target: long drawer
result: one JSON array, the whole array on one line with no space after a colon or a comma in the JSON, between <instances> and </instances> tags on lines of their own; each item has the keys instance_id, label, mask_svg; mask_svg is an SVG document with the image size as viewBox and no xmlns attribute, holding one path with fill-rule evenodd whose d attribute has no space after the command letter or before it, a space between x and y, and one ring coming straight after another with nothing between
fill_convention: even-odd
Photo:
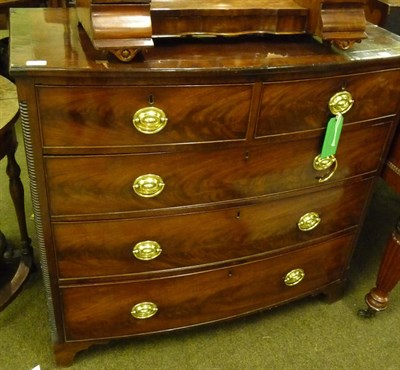
<instances>
[{"instance_id":1,"label":"long drawer","mask_svg":"<svg viewBox=\"0 0 400 370\"><path fill-rule=\"evenodd\" d=\"M81 146L97 147L130 145L129 146L143 145L216 141L244 140L247 132L252 96L252 85L215 85L213 86L181 86L159 87L140 86L136 87L110 86L89 87L85 86L60 87L54 86L41 86L37 88L43 144L46 147L54 146L69 147Z\"/></svg>"},{"instance_id":2,"label":"long drawer","mask_svg":"<svg viewBox=\"0 0 400 370\"><path fill-rule=\"evenodd\" d=\"M178 215L166 217L153 217L124 220L89 222L65 222L53 223L53 228L60 279L110 276L144 272L147 273L179 268L226 262L232 260L269 252L287 247L291 248L357 226L363 209L365 199L368 195L371 185L371 180L359 182L345 187L337 187L300 196L248 206L209 212Z\"/></svg>"},{"instance_id":3,"label":"long drawer","mask_svg":"<svg viewBox=\"0 0 400 370\"><path fill-rule=\"evenodd\" d=\"M63 156L45 157L45 164L51 215L71 215L98 214L114 212L131 212L227 201L255 197L297 189L312 187L319 184L318 178L326 176L331 173L334 167L321 171L315 170L313 166L314 159L320 151L321 143L319 137L291 142L244 148L174 153L142 154L102 156ZM355 130L350 127L343 133L337 154L338 168L329 181L338 181L349 177L373 172L377 170L385 143L389 132L390 124L378 124Z\"/></svg>"},{"instance_id":4,"label":"long drawer","mask_svg":"<svg viewBox=\"0 0 400 370\"><path fill-rule=\"evenodd\" d=\"M273 258L211 271L165 278L133 281L123 283L88 285L61 287L60 291L65 323L65 339L69 341L113 337L155 332L178 328L230 318L291 300L310 293L342 278L351 250L350 246L353 236L349 235L337 239ZM154 315L146 319L140 317Z\"/></svg>"}]
</instances>

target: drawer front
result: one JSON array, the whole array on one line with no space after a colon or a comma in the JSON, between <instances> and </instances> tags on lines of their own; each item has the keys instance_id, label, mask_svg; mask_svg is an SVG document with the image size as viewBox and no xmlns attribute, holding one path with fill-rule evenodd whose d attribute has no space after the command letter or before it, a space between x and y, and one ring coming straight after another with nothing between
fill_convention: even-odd
<instances>
[{"instance_id":1,"label":"drawer front","mask_svg":"<svg viewBox=\"0 0 400 370\"><path fill-rule=\"evenodd\" d=\"M56 157L47 157L45 161L48 183L47 191L50 201L50 208L52 215L66 215L97 214L113 212L130 212L209 203L261 196L267 194L284 192L290 190L315 186L319 184L317 178L331 172L332 168L320 172L313 168L313 160L320 151L320 137L293 142L289 142L249 148L240 148L210 151L140 155ZM342 135L337 154L338 168L329 181L334 181L377 170L390 127L390 124L379 124L360 130L350 130ZM147 197L147 185L156 196ZM153 175L148 178L141 185L141 179L148 174ZM136 190L142 192L139 196L134 189L134 183Z\"/></svg>"},{"instance_id":2,"label":"drawer front","mask_svg":"<svg viewBox=\"0 0 400 370\"><path fill-rule=\"evenodd\" d=\"M216 263L264 253L286 247L291 247L356 226L358 222L371 186L371 181L367 180L345 187L338 187L312 193L305 196L288 198L256 205L202 213L128 220L105 221L82 223L74 222L54 223L53 228L56 244L57 258L60 278L78 278L148 272Z\"/></svg>"},{"instance_id":3,"label":"drawer front","mask_svg":"<svg viewBox=\"0 0 400 370\"><path fill-rule=\"evenodd\" d=\"M237 140L246 138L252 92L252 85L237 85L235 86L160 87L87 87L83 86L67 87L37 87L43 145L47 147L55 146L68 147L86 147L125 146L216 141ZM143 122L147 123L144 133L138 130L133 123L135 113L141 109L155 107L162 110L166 117L158 124L153 120L162 119L152 110L146 110L136 116L140 130L143 130ZM166 125L159 131L151 133L164 124Z\"/></svg>"},{"instance_id":4,"label":"drawer front","mask_svg":"<svg viewBox=\"0 0 400 370\"><path fill-rule=\"evenodd\" d=\"M309 293L341 278L346 267L351 249L352 236L346 236L281 256L246 264L201 273L182 275L174 277L101 285L73 286L61 288L61 296L65 326L66 341L113 337L154 332L178 328L230 318L281 303ZM139 319L132 316L131 309L142 302L150 302L155 304L158 310L153 316L146 319ZM296 269L304 270L305 275L302 281L292 286L285 285L284 279L287 274ZM150 306L141 305L141 314L150 314L155 312L144 310Z\"/></svg>"},{"instance_id":5,"label":"drawer front","mask_svg":"<svg viewBox=\"0 0 400 370\"><path fill-rule=\"evenodd\" d=\"M324 128L332 114L329 108L329 102L332 96L343 89L351 93L354 102L352 108L344 116L345 123L366 120L396 114L398 101L400 100L400 70L390 71L360 75L300 81L264 84L262 96L260 113L256 133L256 137L294 133L295 132Z\"/></svg>"}]
</instances>

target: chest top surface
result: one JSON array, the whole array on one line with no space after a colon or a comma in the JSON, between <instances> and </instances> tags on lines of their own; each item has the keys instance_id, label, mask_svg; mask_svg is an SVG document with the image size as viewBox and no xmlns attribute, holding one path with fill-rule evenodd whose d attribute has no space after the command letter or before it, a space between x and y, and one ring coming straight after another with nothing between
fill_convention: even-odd
<instances>
[{"instance_id":1,"label":"chest top surface","mask_svg":"<svg viewBox=\"0 0 400 370\"><path fill-rule=\"evenodd\" d=\"M45 76L44 75L72 76L75 74L92 76L107 72L107 76L124 74L163 73L194 73L203 72L207 73L247 75L273 74L277 71L301 72L322 71L341 69L349 73L353 67L356 71L360 65L367 66L376 65L389 67L398 65L400 60L400 37L370 24L367 28L368 38L348 51L337 50L326 44L321 44L308 35L286 36L271 36L194 38L190 37L158 39L153 48L147 49L130 63L123 63L103 51L95 50L85 32L79 24L75 9L69 9L13 9L11 16L11 49L10 70L13 75Z\"/></svg>"}]
</instances>

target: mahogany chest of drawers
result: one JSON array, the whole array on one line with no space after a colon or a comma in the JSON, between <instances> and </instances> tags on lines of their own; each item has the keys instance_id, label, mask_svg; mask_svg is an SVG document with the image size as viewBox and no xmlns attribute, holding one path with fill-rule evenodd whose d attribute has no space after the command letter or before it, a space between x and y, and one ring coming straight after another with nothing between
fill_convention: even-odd
<instances>
[{"instance_id":1,"label":"mahogany chest of drawers","mask_svg":"<svg viewBox=\"0 0 400 370\"><path fill-rule=\"evenodd\" d=\"M398 120L400 93L400 41L396 36L376 27L368 27L368 38L348 52L339 52L306 36L161 40L128 65L94 49L79 24L73 9L15 10L11 16L11 71L17 83L37 228L57 363L68 366L77 352L95 343L115 338L189 327L233 318L320 293L332 299L340 298L355 243L375 181L381 169ZM321 154L327 123L335 114L345 119L336 153L322 160Z\"/></svg>"}]
</instances>

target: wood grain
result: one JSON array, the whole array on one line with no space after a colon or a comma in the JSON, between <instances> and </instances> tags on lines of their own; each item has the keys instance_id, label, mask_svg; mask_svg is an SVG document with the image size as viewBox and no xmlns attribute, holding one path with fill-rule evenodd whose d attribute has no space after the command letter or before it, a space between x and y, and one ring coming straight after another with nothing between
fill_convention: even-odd
<instances>
[{"instance_id":1,"label":"wood grain","mask_svg":"<svg viewBox=\"0 0 400 370\"><path fill-rule=\"evenodd\" d=\"M322 287L342 278L343 268L351 250L350 245L352 234L291 253L251 263L199 273L181 275L176 277L129 282L118 284L88 285L65 287L61 291L66 328L65 339L69 341L107 338L161 331L186 327L202 323L213 322L256 311L300 297L306 293L321 291ZM135 304L148 301L156 303L160 310L152 318L141 320L133 318L130 312ZM294 268L302 268L306 275L303 281L292 287L286 286L283 281L284 276Z\"/></svg>"}]
</instances>

